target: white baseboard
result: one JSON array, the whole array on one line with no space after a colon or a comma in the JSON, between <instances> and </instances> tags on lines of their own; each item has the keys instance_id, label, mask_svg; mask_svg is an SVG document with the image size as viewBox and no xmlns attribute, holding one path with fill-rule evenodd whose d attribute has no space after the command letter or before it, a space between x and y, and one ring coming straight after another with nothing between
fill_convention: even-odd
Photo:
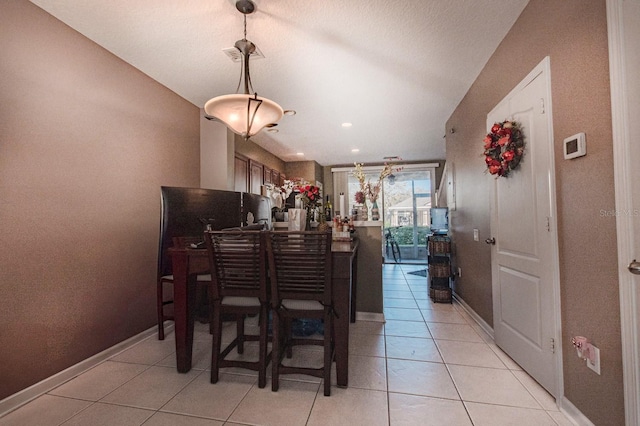
<instances>
[{"instance_id":1,"label":"white baseboard","mask_svg":"<svg viewBox=\"0 0 640 426\"><path fill-rule=\"evenodd\" d=\"M590 420L565 397L561 397L559 407L561 412L571 421L578 426L596 426Z\"/></svg>"},{"instance_id":2,"label":"white baseboard","mask_svg":"<svg viewBox=\"0 0 640 426\"><path fill-rule=\"evenodd\" d=\"M157 333L157 325L154 326L93 356L82 361L25 389L14 394L0 401L0 417L10 412L81 374L123 351ZM173 322L165 324L165 332L171 331L174 327Z\"/></svg>"},{"instance_id":3,"label":"white baseboard","mask_svg":"<svg viewBox=\"0 0 640 426\"><path fill-rule=\"evenodd\" d=\"M474 320L482 329L484 331L494 340L494 331L492 327L485 321L458 295L454 291L453 296L454 298L460 305L465 311L465 312L471 316Z\"/></svg>"},{"instance_id":4,"label":"white baseboard","mask_svg":"<svg viewBox=\"0 0 640 426\"><path fill-rule=\"evenodd\" d=\"M385 318L383 313L365 312L356 312L356 320L367 321L382 322L382 323L386 322Z\"/></svg>"}]
</instances>

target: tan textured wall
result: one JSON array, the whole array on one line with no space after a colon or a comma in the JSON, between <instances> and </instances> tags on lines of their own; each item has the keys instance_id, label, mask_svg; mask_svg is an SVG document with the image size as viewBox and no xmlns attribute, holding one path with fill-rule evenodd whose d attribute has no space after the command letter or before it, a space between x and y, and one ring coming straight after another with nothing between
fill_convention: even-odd
<instances>
[{"instance_id":1,"label":"tan textured wall","mask_svg":"<svg viewBox=\"0 0 640 426\"><path fill-rule=\"evenodd\" d=\"M0 224L0 349L0 400L155 325L155 288L161 185L199 186L199 109L25 0L5 0L0 3Z\"/></svg>"},{"instance_id":2,"label":"tan textured wall","mask_svg":"<svg viewBox=\"0 0 640 426\"><path fill-rule=\"evenodd\" d=\"M269 168L277 170L281 172L285 171L285 162L278 157L258 145L250 140L246 141L240 136L234 134L235 144L235 152L269 167ZM229 133L233 134L230 130Z\"/></svg>"},{"instance_id":3,"label":"tan textured wall","mask_svg":"<svg viewBox=\"0 0 640 426\"><path fill-rule=\"evenodd\" d=\"M546 56L551 57L551 71L559 236L562 330L565 396L596 425L624 425L624 403L623 399L615 219L601 216L600 210L614 210L613 168L607 42L605 0L532 0L526 8L447 123L447 129L455 128L455 134L447 133L447 160L455 164L457 210L452 216L458 266L463 268L463 276L456 284L457 293L488 322L492 323L490 248L483 243L473 242L473 228L479 228L481 241L490 235L489 186L491 177L483 174L482 141L487 113ZM570 342L573 335L586 335L601 349L602 376L595 375L576 356ZM562 159L562 139L581 131L587 134L587 156L573 161Z\"/></svg>"},{"instance_id":4,"label":"tan textured wall","mask_svg":"<svg viewBox=\"0 0 640 426\"><path fill-rule=\"evenodd\" d=\"M315 184L316 180L322 182L323 176L321 165L314 161L299 161L295 162L286 162L285 171L288 178L292 179L297 178L301 178L312 184Z\"/></svg>"}]
</instances>

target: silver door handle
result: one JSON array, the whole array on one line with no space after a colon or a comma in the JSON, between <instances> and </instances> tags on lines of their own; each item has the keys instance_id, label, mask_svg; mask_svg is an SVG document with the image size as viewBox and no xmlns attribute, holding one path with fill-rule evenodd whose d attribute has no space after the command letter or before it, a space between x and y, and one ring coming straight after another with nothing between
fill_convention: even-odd
<instances>
[{"instance_id":1,"label":"silver door handle","mask_svg":"<svg viewBox=\"0 0 640 426\"><path fill-rule=\"evenodd\" d=\"M493 238L488 238L485 240L485 244L486 243L490 245L495 245L496 243L496 242L495 238L491 237Z\"/></svg>"},{"instance_id":2,"label":"silver door handle","mask_svg":"<svg viewBox=\"0 0 640 426\"><path fill-rule=\"evenodd\" d=\"M631 273L636 275L640 275L640 262L637 262L635 259L629 264L628 269Z\"/></svg>"}]
</instances>

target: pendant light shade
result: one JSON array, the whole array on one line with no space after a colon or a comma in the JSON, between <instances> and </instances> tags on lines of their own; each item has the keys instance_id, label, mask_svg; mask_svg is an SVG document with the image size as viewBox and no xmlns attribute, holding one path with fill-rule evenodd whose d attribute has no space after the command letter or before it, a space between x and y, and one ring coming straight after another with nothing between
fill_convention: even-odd
<instances>
[{"instance_id":1,"label":"pendant light shade","mask_svg":"<svg viewBox=\"0 0 640 426\"><path fill-rule=\"evenodd\" d=\"M253 136L259 132L267 125L278 122L283 116L284 111L278 104L268 99L248 94L231 94L216 97L208 101L204 107L206 114L215 117L221 121L231 130L235 133L242 136L246 139Z\"/></svg>"},{"instance_id":2,"label":"pendant light shade","mask_svg":"<svg viewBox=\"0 0 640 426\"><path fill-rule=\"evenodd\" d=\"M233 132L247 139L255 135L268 125L272 126L284 116L284 110L275 102L265 98L258 97L257 93L253 93L249 68L250 55L256 51L256 46L250 41L246 39L246 15L255 12L255 6L251 0L241 0L236 3L236 7L244 16L244 38L235 42L235 47L242 55L242 68L238 90L243 82L244 93L239 93L219 96L209 100L204 106L205 114L221 121Z\"/></svg>"}]
</instances>

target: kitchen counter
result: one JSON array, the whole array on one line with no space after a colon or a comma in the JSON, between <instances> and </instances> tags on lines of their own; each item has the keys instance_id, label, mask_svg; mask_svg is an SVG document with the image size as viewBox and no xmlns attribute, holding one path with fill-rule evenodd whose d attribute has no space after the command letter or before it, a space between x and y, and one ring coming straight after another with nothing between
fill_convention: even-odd
<instances>
[{"instance_id":1,"label":"kitchen counter","mask_svg":"<svg viewBox=\"0 0 640 426\"><path fill-rule=\"evenodd\" d=\"M382 221L354 221L354 225L356 228L361 227L382 227ZM288 229L288 222L272 222L273 228L276 229ZM317 226L317 222L312 222L312 227Z\"/></svg>"},{"instance_id":2,"label":"kitchen counter","mask_svg":"<svg viewBox=\"0 0 640 426\"><path fill-rule=\"evenodd\" d=\"M357 297L356 302L356 311L359 313L371 314L375 317L383 318L383 301L382 278L383 250L383 240L382 221L355 221L354 224L356 231L355 236L359 240L358 255ZM272 222L274 230L284 230L288 229L288 222ZM312 222L312 227L318 225Z\"/></svg>"}]
</instances>

